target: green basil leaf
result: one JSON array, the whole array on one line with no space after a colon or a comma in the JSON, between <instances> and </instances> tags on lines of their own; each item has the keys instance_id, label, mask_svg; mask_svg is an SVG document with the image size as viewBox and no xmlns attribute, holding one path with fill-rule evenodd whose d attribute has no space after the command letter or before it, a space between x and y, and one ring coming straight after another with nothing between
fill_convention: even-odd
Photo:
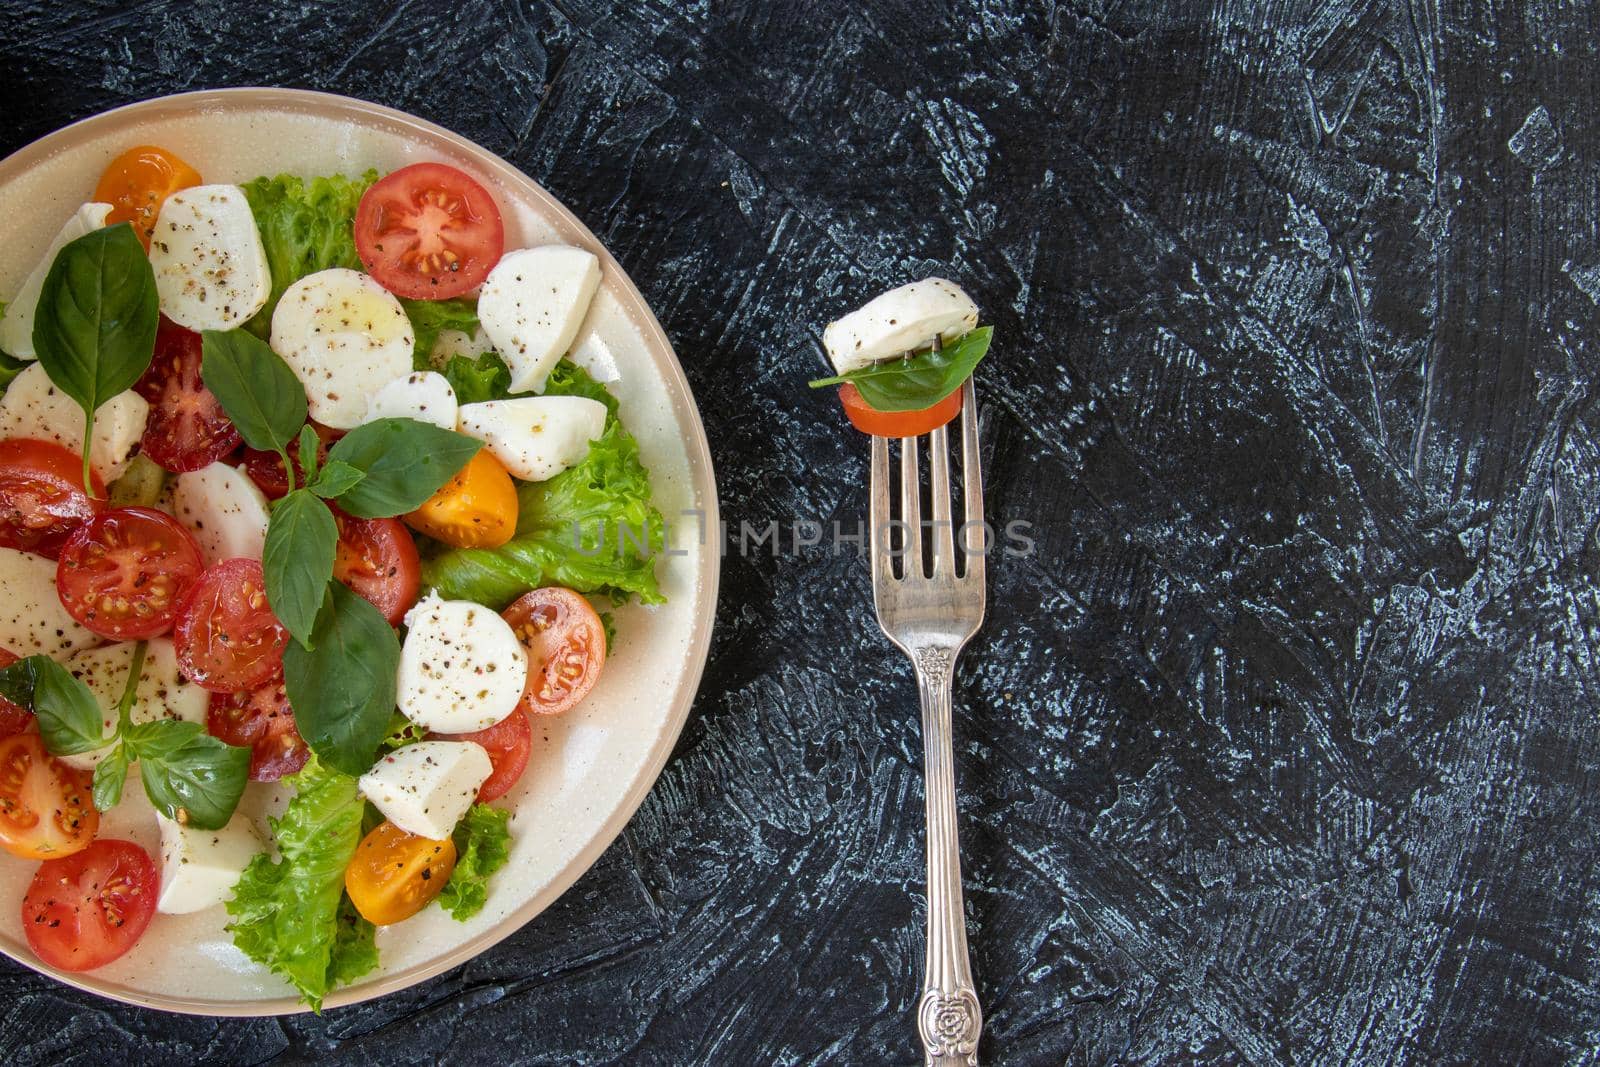
<instances>
[{"instance_id":1,"label":"green basil leaf","mask_svg":"<svg viewBox=\"0 0 1600 1067\"><path fill-rule=\"evenodd\" d=\"M51 382L85 411L83 453L86 486L94 415L103 403L134 385L151 363L159 314L157 290L150 262L130 223L99 229L66 244L53 260L40 292L33 328L34 349Z\"/></svg>"},{"instance_id":2,"label":"green basil leaf","mask_svg":"<svg viewBox=\"0 0 1600 1067\"><path fill-rule=\"evenodd\" d=\"M302 488L290 492L272 509L265 540L262 562L269 606L287 630L303 645L310 647L311 634L323 602L326 588L332 577L338 536L336 524L327 504L312 492Z\"/></svg>"},{"instance_id":3,"label":"green basil leaf","mask_svg":"<svg viewBox=\"0 0 1600 1067\"><path fill-rule=\"evenodd\" d=\"M243 329L224 331L202 331L202 379L250 447L264 451L282 451L306 423L308 412L305 390L291 368L261 340Z\"/></svg>"},{"instance_id":4,"label":"green basil leaf","mask_svg":"<svg viewBox=\"0 0 1600 1067\"><path fill-rule=\"evenodd\" d=\"M992 337L992 327L985 326L972 331L934 351L923 352L909 358L874 364L842 375L813 380L808 383L812 388L849 383L856 386L865 402L876 411L889 412L921 410L939 402L961 387L987 353Z\"/></svg>"},{"instance_id":5,"label":"green basil leaf","mask_svg":"<svg viewBox=\"0 0 1600 1067\"><path fill-rule=\"evenodd\" d=\"M362 480L337 498L338 505L350 514L360 518L394 517L415 510L469 462L482 446L476 439L415 420L402 418L384 418L359 426L337 442L329 452L329 460L347 463L365 473Z\"/></svg>"},{"instance_id":6,"label":"green basil leaf","mask_svg":"<svg viewBox=\"0 0 1600 1067\"><path fill-rule=\"evenodd\" d=\"M118 743L110 753L96 765L93 772L92 787L93 802L97 810L103 812L108 811L120 801L128 770L128 759L124 745Z\"/></svg>"},{"instance_id":7,"label":"green basil leaf","mask_svg":"<svg viewBox=\"0 0 1600 1067\"><path fill-rule=\"evenodd\" d=\"M204 732L202 724L178 720L160 720L131 730L128 739L139 762L141 778L148 798L160 813L184 824L206 830L221 829L232 817L247 781L251 749L228 745Z\"/></svg>"},{"instance_id":8,"label":"green basil leaf","mask_svg":"<svg viewBox=\"0 0 1600 1067\"><path fill-rule=\"evenodd\" d=\"M309 423L300 429L297 447L297 460L301 473L299 481L303 483L308 482L318 474L318 460L320 449L320 443L314 428Z\"/></svg>"},{"instance_id":9,"label":"green basil leaf","mask_svg":"<svg viewBox=\"0 0 1600 1067\"><path fill-rule=\"evenodd\" d=\"M373 605L338 582L328 584L325 602L313 628L311 648L291 643L284 654L285 687L299 731L317 757L332 768L357 777L369 770L381 742L385 739L395 703L400 647L396 632Z\"/></svg>"},{"instance_id":10,"label":"green basil leaf","mask_svg":"<svg viewBox=\"0 0 1600 1067\"><path fill-rule=\"evenodd\" d=\"M0 694L19 706L32 709L36 715L45 747L52 755L59 756L85 753L103 747L107 742L101 710L93 694L85 684L56 662L41 654L34 654L0 670Z\"/></svg>"},{"instance_id":11,"label":"green basil leaf","mask_svg":"<svg viewBox=\"0 0 1600 1067\"><path fill-rule=\"evenodd\" d=\"M326 499L335 499L352 488L366 476L362 471L348 463L337 460L330 460L317 475L315 482L308 486L315 494Z\"/></svg>"}]
</instances>

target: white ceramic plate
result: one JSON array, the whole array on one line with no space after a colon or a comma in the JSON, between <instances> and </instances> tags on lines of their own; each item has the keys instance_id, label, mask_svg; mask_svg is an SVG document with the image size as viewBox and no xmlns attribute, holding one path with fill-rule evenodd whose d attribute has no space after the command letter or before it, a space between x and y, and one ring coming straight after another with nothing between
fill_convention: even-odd
<instances>
[{"instance_id":1,"label":"white ceramic plate","mask_svg":"<svg viewBox=\"0 0 1600 1067\"><path fill-rule=\"evenodd\" d=\"M611 383L627 426L638 437L658 505L672 526L671 554L657 560L666 606L651 609L632 604L616 615L617 641L601 682L583 704L564 717L536 724L531 765L516 789L496 805L514 810L512 860L493 880L486 910L464 924L433 908L378 935L381 969L326 998L325 1008L351 1003L403 988L465 961L530 921L576 880L619 833L658 776L684 723L704 666L715 607L720 555L701 531L718 529L716 494L707 441L683 372L662 330L633 284L587 228L537 184L491 153L441 128L391 109L327 94L275 89L242 89L171 96L110 111L59 131L0 161L0 216L11 222L0 263L0 296L13 292L62 220L91 194L98 176L112 157L135 144L159 144L188 160L209 181L237 181L286 171L304 176L394 169L416 161L441 160L473 173L500 201L508 248L559 241L588 247L603 260L603 283L572 356ZM271 1014L304 1010L286 983L243 957L225 933L222 907L187 916L158 915L136 948L118 961L87 974L65 974L44 966L31 954L20 929L19 903L36 864L0 855L0 951L31 967L103 996L168 1010L210 1014ZM131 783L123 803L103 820L102 836L130 837L159 857L154 820L138 786ZM247 809L260 818L276 804L267 787L252 785Z\"/></svg>"}]
</instances>

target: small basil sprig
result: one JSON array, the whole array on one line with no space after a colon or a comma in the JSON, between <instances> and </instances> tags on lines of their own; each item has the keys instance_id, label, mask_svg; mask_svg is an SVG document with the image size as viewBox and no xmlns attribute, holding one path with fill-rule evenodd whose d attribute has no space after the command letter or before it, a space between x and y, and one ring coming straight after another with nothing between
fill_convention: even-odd
<instances>
[{"instance_id":1,"label":"small basil sprig","mask_svg":"<svg viewBox=\"0 0 1600 1067\"><path fill-rule=\"evenodd\" d=\"M379 746L388 735L390 718L395 706L400 646L396 632L373 605L340 583L329 583L308 649L291 643L284 653L285 690L294 711L297 729L321 762L356 777L368 771Z\"/></svg>"},{"instance_id":2,"label":"small basil sprig","mask_svg":"<svg viewBox=\"0 0 1600 1067\"><path fill-rule=\"evenodd\" d=\"M308 420L308 407L304 388L291 368L263 341L244 330L202 331L202 378L206 387L215 395L247 445L260 451L277 452L283 462L290 487L295 486L295 472L285 449Z\"/></svg>"},{"instance_id":3,"label":"small basil sprig","mask_svg":"<svg viewBox=\"0 0 1600 1067\"><path fill-rule=\"evenodd\" d=\"M338 534L335 521L327 505L309 489L301 488L291 491L275 505L269 519L262 560L266 589L273 612L291 634L303 645L310 647L313 627L332 574L336 555Z\"/></svg>"},{"instance_id":4,"label":"small basil sprig","mask_svg":"<svg viewBox=\"0 0 1600 1067\"><path fill-rule=\"evenodd\" d=\"M453 431L407 418L383 418L357 427L333 445L328 454L329 465L344 463L362 472L363 478L337 496L337 503L348 513L361 519L399 516L417 509L476 455L483 442Z\"/></svg>"},{"instance_id":5,"label":"small basil sprig","mask_svg":"<svg viewBox=\"0 0 1600 1067\"><path fill-rule=\"evenodd\" d=\"M200 723L163 719L131 726L130 714L144 665L146 645L137 644L127 682L119 702L117 727L109 737L104 734L100 706L86 684L46 656L35 654L0 670L0 694L35 713L46 750L57 757L111 748L94 771L93 794L97 810L107 810L120 799L130 762L139 761L141 778L150 801L164 816L201 829L220 829L232 817L247 780L251 750L226 744L206 733Z\"/></svg>"},{"instance_id":6,"label":"small basil sprig","mask_svg":"<svg viewBox=\"0 0 1600 1067\"><path fill-rule=\"evenodd\" d=\"M151 363L159 315L157 290L151 265L130 224L124 223L94 231L63 246L54 259L42 285L34 321L32 338L38 359L53 384L84 410L85 424L82 451L84 485L91 495L90 455L95 413L102 404L134 385Z\"/></svg>"},{"instance_id":7,"label":"small basil sprig","mask_svg":"<svg viewBox=\"0 0 1600 1067\"><path fill-rule=\"evenodd\" d=\"M917 411L932 406L960 388L987 353L992 337L992 326L975 329L935 351L925 351L907 358L878 363L840 375L811 380L808 384L812 388L849 383L855 385L867 405L881 412Z\"/></svg>"}]
</instances>

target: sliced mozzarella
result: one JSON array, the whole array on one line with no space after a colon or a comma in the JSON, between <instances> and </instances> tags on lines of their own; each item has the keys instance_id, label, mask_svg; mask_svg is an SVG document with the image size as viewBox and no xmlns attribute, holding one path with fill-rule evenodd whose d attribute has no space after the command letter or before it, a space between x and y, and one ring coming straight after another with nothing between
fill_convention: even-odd
<instances>
[{"instance_id":1,"label":"sliced mozzarella","mask_svg":"<svg viewBox=\"0 0 1600 1067\"><path fill-rule=\"evenodd\" d=\"M606 420L606 405L586 397L550 396L480 402L461 406L459 414L459 431L485 442L490 452L516 477L526 481L543 481L584 460L591 442L603 434Z\"/></svg>"},{"instance_id":2,"label":"sliced mozzarella","mask_svg":"<svg viewBox=\"0 0 1600 1067\"><path fill-rule=\"evenodd\" d=\"M441 374L429 371L413 373L397 379L382 387L371 397L365 421L394 417L407 418L432 424L451 431L456 428L458 407L456 396L447 379Z\"/></svg>"},{"instance_id":3,"label":"sliced mozzarella","mask_svg":"<svg viewBox=\"0 0 1600 1067\"><path fill-rule=\"evenodd\" d=\"M31 360L37 358L31 335L39 296L50 267L63 246L104 226L113 205L102 203L88 203L81 206L56 234L43 255L36 263L19 290L6 306L4 319L0 321L0 350L18 359Z\"/></svg>"},{"instance_id":4,"label":"sliced mozzarella","mask_svg":"<svg viewBox=\"0 0 1600 1067\"><path fill-rule=\"evenodd\" d=\"M487 353L494 351L494 345L481 326L470 335L461 330L447 329L440 331L429 353L429 363L436 368L443 368L454 356L461 356L474 360Z\"/></svg>"},{"instance_id":5,"label":"sliced mozzarella","mask_svg":"<svg viewBox=\"0 0 1600 1067\"><path fill-rule=\"evenodd\" d=\"M248 817L237 811L221 830L203 830L157 815L162 845L161 879L157 910L166 914L187 914L224 902L253 858L267 849L260 835Z\"/></svg>"},{"instance_id":6,"label":"sliced mozzarella","mask_svg":"<svg viewBox=\"0 0 1600 1067\"><path fill-rule=\"evenodd\" d=\"M219 184L193 187L171 194L160 207L149 250L162 313L178 324L192 330L227 330L242 324L264 307L271 290L271 278L265 250L245 195L238 186Z\"/></svg>"},{"instance_id":7,"label":"sliced mozzarella","mask_svg":"<svg viewBox=\"0 0 1600 1067\"><path fill-rule=\"evenodd\" d=\"M77 403L54 386L42 365L35 363L18 374L0 400L0 438L33 438L61 444L75 453L81 452L85 418ZM144 431L150 405L131 389L113 397L97 409L89 457L94 470L107 484L123 474Z\"/></svg>"},{"instance_id":8,"label":"sliced mozzarella","mask_svg":"<svg viewBox=\"0 0 1600 1067\"><path fill-rule=\"evenodd\" d=\"M368 399L381 386L412 371L414 334L403 308L394 296L360 271L336 268L310 274L290 285L272 313L271 347L292 367L307 391L311 417L334 429L351 429L360 423L367 413Z\"/></svg>"},{"instance_id":9,"label":"sliced mozzarella","mask_svg":"<svg viewBox=\"0 0 1600 1067\"><path fill-rule=\"evenodd\" d=\"M478 789L491 773L492 763L483 747L471 741L425 741L408 745L379 760L358 782L362 793L390 821L404 831L438 841L449 837L459 819L475 801Z\"/></svg>"},{"instance_id":10,"label":"sliced mozzarella","mask_svg":"<svg viewBox=\"0 0 1600 1067\"><path fill-rule=\"evenodd\" d=\"M520 703L529 670L527 652L510 625L498 614L472 601L447 601L431 594L417 603L405 617L408 633L403 646L397 676L399 709L414 723L442 733L468 733L488 728L506 718Z\"/></svg>"},{"instance_id":11,"label":"sliced mozzarella","mask_svg":"<svg viewBox=\"0 0 1600 1067\"><path fill-rule=\"evenodd\" d=\"M488 275L479 297L478 314L484 330L511 371L511 392L542 391L549 372L570 347L597 289L601 275L598 258L586 250L559 244L513 251L504 255Z\"/></svg>"},{"instance_id":12,"label":"sliced mozzarella","mask_svg":"<svg viewBox=\"0 0 1600 1067\"><path fill-rule=\"evenodd\" d=\"M57 564L50 559L10 548L0 548L0 647L23 657L39 652L57 658L72 652L99 644L102 639L75 621L63 607L55 583Z\"/></svg>"},{"instance_id":13,"label":"sliced mozzarella","mask_svg":"<svg viewBox=\"0 0 1600 1067\"><path fill-rule=\"evenodd\" d=\"M239 469L217 461L197 471L183 473L177 476L172 498L172 512L191 532L200 546L208 565L230 558L261 559L269 516L268 500L251 479Z\"/></svg>"},{"instance_id":14,"label":"sliced mozzarella","mask_svg":"<svg viewBox=\"0 0 1600 1067\"><path fill-rule=\"evenodd\" d=\"M130 712L130 721L135 725L164 718L201 723L206 722L209 705L209 694L183 677L180 673L173 643L168 637L150 638ZM102 713L102 733L108 737L115 731L118 718L118 704L124 692L137 642L120 643L76 652L64 661L64 666L91 690ZM60 757L67 764L82 769L91 769L109 754L109 746L84 753Z\"/></svg>"},{"instance_id":15,"label":"sliced mozzarella","mask_svg":"<svg viewBox=\"0 0 1600 1067\"><path fill-rule=\"evenodd\" d=\"M928 345L937 337L948 340L972 331L978 324L978 307L958 285L937 277L911 283L877 296L862 307L827 325L823 334L824 345L839 375Z\"/></svg>"}]
</instances>

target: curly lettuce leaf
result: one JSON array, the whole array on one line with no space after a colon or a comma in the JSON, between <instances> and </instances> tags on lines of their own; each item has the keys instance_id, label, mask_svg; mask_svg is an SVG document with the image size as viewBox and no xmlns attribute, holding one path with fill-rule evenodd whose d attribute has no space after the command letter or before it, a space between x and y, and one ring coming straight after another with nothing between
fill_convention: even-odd
<instances>
[{"instance_id":1,"label":"curly lettuce leaf","mask_svg":"<svg viewBox=\"0 0 1600 1067\"><path fill-rule=\"evenodd\" d=\"M479 321L476 312L476 300L458 297L446 300L415 300L402 298L400 302L412 326L415 340L413 357L414 369L421 371L434 369L429 357L440 334L445 330L457 330L470 336L478 327Z\"/></svg>"},{"instance_id":2,"label":"curly lettuce leaf","mask_svg":"<svg viewBox=\"0 0 1600 1067\"><path fill-rule=\"evenodd\" d=\"M441 369L456 395L459 404L464 404L503 399L509 396L510 371L493 351L474 358L463 355L453 356Z\"/></svg>"},{"instance_id":3,"label":"curly lettuce leaf","mask_svg":"<svg viewBox=\"0 0 1600 1067\"><path fill-rule=\"evenodd\" d=\"M296 791L281 817L270 821L280 857L276 862L268 852L257 855L246 869L226 907L231 920L227 927L235 943L248 957L286 978L314 1010L320 1010L322 999L334 987L365 974L378 965L373 926L357 914L344 897L344 873L360 841L365 803L359 797L357 779L321 765L314 755L305 767L290 779Z\"/></svg>"},{"instance_id":4,"label":"curly lettuce leaf","mask_svg":"<svg viewBox=\"0 0 1600 1067\"><path fill-rule=\"evenodd\" d=\"M473 806L459 822L452 836L457 850L457 863L438 900L442 908L458 921L466 921L481 911L487 899L488 878L506 864L510 854L509 812L480 803Z\"/></svg>"},{"instance_id":5,"label":"curly lettuce leaf","mask_svg":"<svg viewBox=\"0 0 1600 1067\"><path fill-rule=\"evenodd\" d=\"M664 545L665 522L652 502L648 473L640 460L637 443L617 418L617 400L585 371L564 359L551 374L545 395L582 395L606 403L608 415L605 429L582 463L544 482L518 484L519 514L516 535L506 545L493 549L448 549L440 552L424 563L423 582L448 599L469 599L499 609L531 588L557 583L587 594L607 594L620 601L636 595L645 603L664 602L656 576L654 556Z\"/></svg>"},{"instance_id":6,"label":"curly lettuce leaf","mask_svg":"<svg viewBox=\"0 0 1600 1067\"><path fill-rule=\"evenodd\" d=\"M336 175L306 179L287 174L259 177L242 185L265 248L273 286L266 305L244 327L263 339L268 339L273 311L287 286L311 273L336 267L362 269L354 244L353 223L361 196L379 176L374 169L357 178Z\"/></svg>"}]
</instances>

